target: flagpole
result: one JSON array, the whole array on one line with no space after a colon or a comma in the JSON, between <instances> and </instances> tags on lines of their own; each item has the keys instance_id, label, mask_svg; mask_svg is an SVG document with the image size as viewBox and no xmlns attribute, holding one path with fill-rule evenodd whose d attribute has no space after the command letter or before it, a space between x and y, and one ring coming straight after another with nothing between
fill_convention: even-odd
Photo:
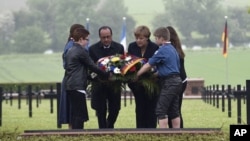
<instances>
[{"instance_id":1,"label":"flagpole","mask_svg":"<svg viewBox=\"0 0 250 141\"><path fill-rule=\"evenodd\" d=\"M229 83L228 70L228 56L226 59L226 87Z\"/></svg>"},{"instance_id":2,"label":"flagpole","mask_svg":"<svg viewBox=\"0 0 250 141\"><path fill-rule=\"evenodd\" d=\"M225 17L225 24L226 28L225 26L226 34L225 32L226 36L225 34L224 44L226 44L223 46L226 46L226 58L225 63L226 67L225 65L226 71L226 77L225 75L226 79L226 88L229 83L229 79L228 72L229 74L228 69L228 52L229 48L228 50L229 43L228 45L229 41L228 43L228 31L227 27L228 29L227 24L227 18L229 17L225 16L224 19Z\"/></svg>"},{"instance_id":3,"label":"flagpole","mask_svg":"<svg viewBox=\"0 0 250 141\"><path fill-rule=\"evenodd\" d=\"M91 19L87 18L86 19L86 29L89 30L89 20Z\"/></svg>"},{"instance_id":4,"label":"flagpole","mask_svg":"<svg viewBox=\"0 0 250 141\"><path fill-rule=\"evenodd\" d=\"M126 37L126 17L123 17L123 21L122 30L120 42L123 46L124 48L124 53L128 52L127 51Z\"/></svg>"},{"instance_id":5,"label":"flagpole","mask_svg":"<svg viewBox=\"0 0 250 141\"><path fill-rule=\"evenodd\" d=\"M86 19L86 27L85 27L89 32L89 20L91 19L87 18ZM89 47L89 41L87 45L87 51Z\"/></svg>"},{"instance_id":6,"label":"flagpole","mask_svg":"<svg viewBox=\"0 0 250 141\"><path fill-rule=\"evenodd\" d=\"M123 45L124 49L124 56L127 52L126 37L126 17L123 17L122 31L121 36L120 43ZM126 83L124 91L125 96L124 94L125 98L124 96L124 101L126 101L127 92L127 88L128 86ZM125 103L126 105L126 102Z\"/></svg>"},{"instance_id":7,"label":"flagpole","mask_svg":"<svg viewBox=\"0 0 250 141\"><path fill-rule=\"evenodd\" d=\"M126 40L126 17L123 17L124 26L123 29L124 27L125 37L125 44L124 49L125 47L125 53L127 51Z\"/></svg>"}]
</instances>

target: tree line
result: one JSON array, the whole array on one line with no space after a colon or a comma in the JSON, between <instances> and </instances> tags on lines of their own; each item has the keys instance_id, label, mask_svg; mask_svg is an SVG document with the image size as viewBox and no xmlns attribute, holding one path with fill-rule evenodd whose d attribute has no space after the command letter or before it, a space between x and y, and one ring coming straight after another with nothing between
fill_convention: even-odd
<instances>
[{"instance_id":1,"label":"tree line","mask_svg":"<svg viewBox=\"0 0 250 141\"><path fill-rule=\"evenodd\" d=\"M122 30L123 17L126 17L127 37L127 42L133 41L133 30L136 25L135 19L133 19L133 16L128 14L128 7L126 7L123 0L70 0L66 1L56 0L27 0L27 9L22 9L18 11L0 13L0 54L19 53L43 53L46 49L51 49L56 52L61 52L66 41L68 34L70 25L74 23L80 23L84 25L87 23L86 19L89 18L90 42L91 43L98 41L98 28L103 25L108 25L112 27L113 31L113 39L120 42L121 28ZM236 45L240 45L249 44L250 34L250 24L248 24L250 21L250 8L228 7L222 6L222 0L201 0L197 1L189 0L182 1L174 0L162 0L165 8L164 12L154 17L152 24L154 29L160 26L172 25L178 30L182 38L183 45L192 46L196 45L214 47L216 44L221 43L221 35L224 28L224 16L227 15L228 19L229 34L230 42Z\"/></svg>"}]
</instances>

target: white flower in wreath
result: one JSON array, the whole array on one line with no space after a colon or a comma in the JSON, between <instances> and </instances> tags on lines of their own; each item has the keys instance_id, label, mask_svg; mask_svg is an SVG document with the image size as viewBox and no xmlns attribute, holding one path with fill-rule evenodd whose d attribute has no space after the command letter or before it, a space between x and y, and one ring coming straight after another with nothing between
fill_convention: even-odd
<instances>
[{"instance_id":1,"label":"white flower in wreath","mask_svg":"<svg viewBox=\"0 0 250 141\"><path fill-rule=\"evenodd\" d=\"M127 62L131 60L133 58L131 56L127 56L125 59L126 62L127 60Z\"/></svg>"},{"instance_id":2,"label":"white flower in wreath","mask_svg":"<svg viewBox=\"0 0 250 141\"><path fill-rule=\"evenodd\" d=\"M107 65L110 61L110 59L106 58L100 63L103 65Z\"/></svg>"},{"instance_id":3,"label":"white flower in wreath","mask_svg":"<svg viewBox=\"0 0 250 141\"><path fill-rule=\"evenodd\" d=\"M117 66L116 69L115 67L113 71L114 73L115 74L120 74L121 72L119 68Z\"/></svg>"}]
</instances>

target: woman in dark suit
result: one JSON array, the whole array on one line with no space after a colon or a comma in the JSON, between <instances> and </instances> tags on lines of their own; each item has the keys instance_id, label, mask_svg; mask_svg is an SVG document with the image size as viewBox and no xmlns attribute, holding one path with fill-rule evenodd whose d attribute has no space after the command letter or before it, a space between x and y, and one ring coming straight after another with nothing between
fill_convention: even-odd
<instances>
[{"instance_id":1,"label":"woman in dark suit","mask_svg":"<svg viewBox=\"0 0 250 141\"><path fill-rule=\"evenodd\" d=\"M185 69L184 60L185 54L183 50L182 49L181 42L176 31L175 30L172 26L167 26L168 31L169 29L170 35L170 39L171 43L176 49L179 55L180 59L180 74L182 81L183 85L182 83L182 90L180 94L179 95L179 99L180 117L181 121L180 124L180 128L183 128L183 120L181 112L181 108L182 104L183 94L186 88L187 84L187 75ZM173 128L172 127L171 119L167 120L169 121L169 128Z\"/></svg>"},{"instance_id":2,"label":"woman in dark suit","mask_svg":"<svg viewBox=\"0 0 250 141\"><path fill-rule=\"evenodd\" d=\"M157 93L149 93L151 94L146 93L145 88L138 82L132 82L128 84L128 85L131 90L132 91L135 98L136 110L135 108L136 116L136 128L156 128L157 124L157 119L155 114L155 110L157 99ZM137 27L134 32L135 40L135 41L129 44L128 49L128 54L134 55L141 58L145 58L147 60L152 56L159 47L154 43L150 40L150 33L151 35L149 28L146 26L142 25Z\"/></svg>"}]
</instances>

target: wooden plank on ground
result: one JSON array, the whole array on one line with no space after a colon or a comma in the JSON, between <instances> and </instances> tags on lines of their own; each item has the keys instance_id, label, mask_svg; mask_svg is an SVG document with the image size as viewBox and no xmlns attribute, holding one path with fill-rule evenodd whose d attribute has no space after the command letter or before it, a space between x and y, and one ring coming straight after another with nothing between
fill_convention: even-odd
<instances>
[{"instance_id":1,"label":"wooden plank on ground","mask_svg":"<svg viewBox=\"0 0 250 141\"><path fill-rule=\"evenodd\" d=\"M157 135L162 134L162 135L179 134L208 134L221 132L222 131L218 128L193 128L173 129L149 129L151 128L143 129L129 129L125 128L127 129L96 129L72 130L64 129L66 130L61 129L55 130L25 130L23 134L20 135L23 136L39 136L58 135L66 135L64 136L73 135L106 135L125 134L153 134Z\"/></svg>"}]
</instances>

